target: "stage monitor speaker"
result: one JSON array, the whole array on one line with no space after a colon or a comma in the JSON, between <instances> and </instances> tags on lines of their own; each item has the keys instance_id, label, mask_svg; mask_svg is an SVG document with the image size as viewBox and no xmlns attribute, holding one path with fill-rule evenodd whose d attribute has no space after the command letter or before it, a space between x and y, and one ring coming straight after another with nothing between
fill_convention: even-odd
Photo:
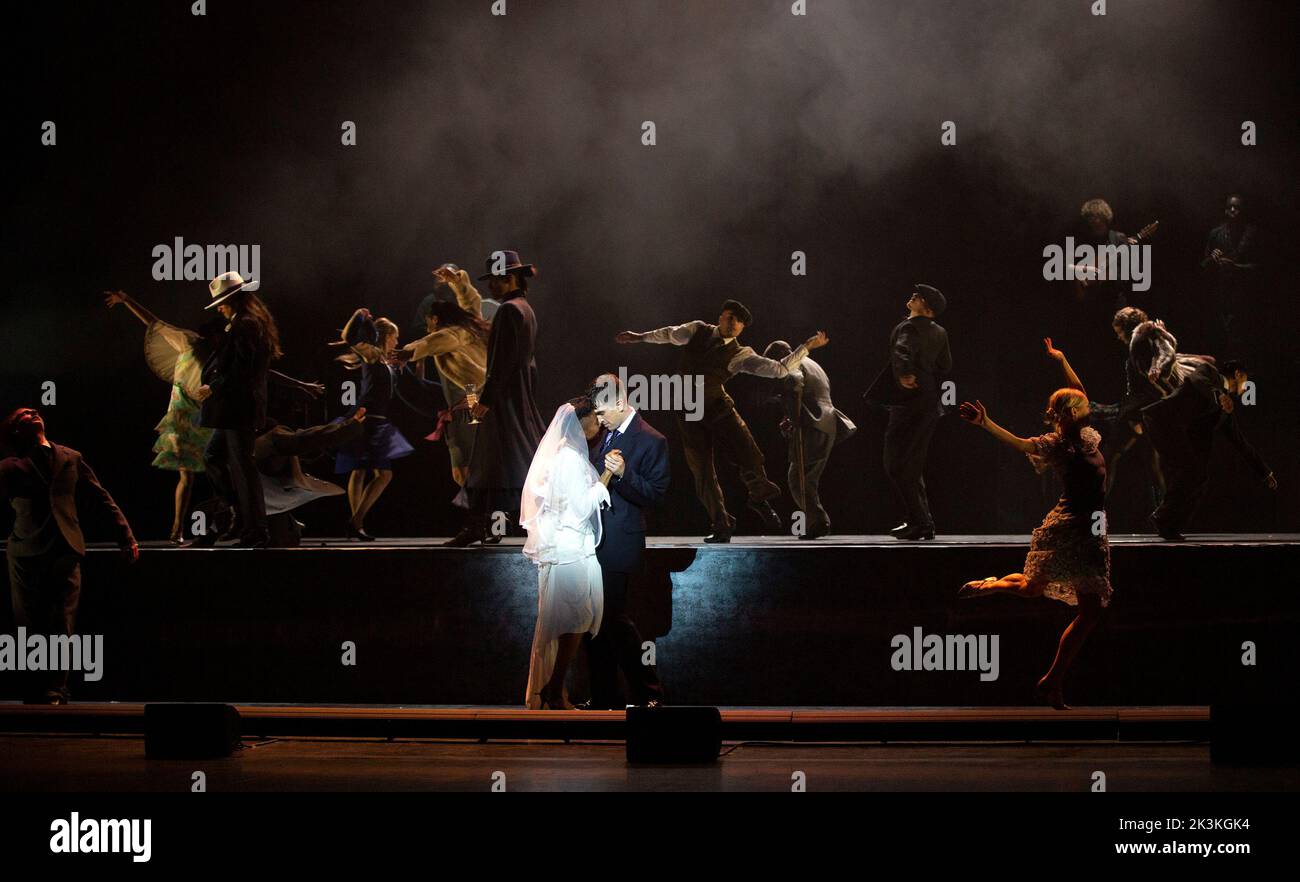
<instances>
[{"instance_id":1,"label":"stage monitor speaker","mask_svg":"<svg viewBox=\"0 0 1300 882\"><path fill-rule=\"evenodd\" d=\"M661 764L699 764L716 762L721 749L721 716L717 707L663 706L651 708L629 706L626 711L626 758L628 763Z\"/></svg>"},{"instance_id":2,"label":"stage monitor speaker","mask_svg":"<svg viewBox=\"0 0 1300 882\"><path fill-rule=\"evenodd\" d=\"M178 703L174 704L145 704L145 754L151 758L176 758L199 759L230 756L240 745L240 716L234 707L226 704L200 703Z\"/></svg>"},{"instance_id":3,"label":"stage monitor speaker","mask_svg":"<svg viewBox=\"0 0 1300 882\"><path fill-rule=\"evenodd\" d=\"M1235 765L1283 765L1292 766L1300 764L1300 750L1294 742L1295 725L1300 707L1295 701L1280 700L1266 703L1221 703L1210 705L1210 754L1212 763Z\"/></svg>"}]
</instances>

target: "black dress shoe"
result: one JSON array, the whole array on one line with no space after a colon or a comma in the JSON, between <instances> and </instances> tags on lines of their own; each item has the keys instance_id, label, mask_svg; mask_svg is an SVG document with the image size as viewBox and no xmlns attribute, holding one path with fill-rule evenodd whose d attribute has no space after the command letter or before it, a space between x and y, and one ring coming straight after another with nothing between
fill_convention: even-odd
<instances>
[{"instance_id":1,"label":"black dress shoe","mask_svg":"<svg viewBox=\"0 0 1300 882\"><path fill-rule=\"evenodd\" d=\"M901 534L908 532L912 528L905 522L893 528L889 531L889 535L896 538Z\"/></svg>"},{"instance_id":2,"label":"black dress shoe","mask_svg":"<svg viewBox=\"0 0 1300 882\"><path fill-rule=\"evenodd\" d=\"M801 540L815 540L830 534L829 523L815 527L797 538Z\"/></svg>"},{"instance_id":3,"label":"black dress shoe","mask_svg":"<svg viewBox=\"0 0 1300 882\"><path fill-rule=\"evenodd\" d=\"M611 708L594 703L592 700L588 700L574 705L574 709L582 711L597 711L610 710Z\"/></svg>"},{"instance_id":4,"label":"black dress shoe","mask_svg":"<svg viewBox=\"0 0 1300 882\"><path fill-rule=\"evenodd\" d=\"M783 532L783 526L779 517L770 504L764 500L750 500L747 504L749 508L757 514L762 521L765 530L772 534Z\"/></svg>"},{"instance_id":5,"label":"black dress shoe","mask_svg":"<svg viewBox=\"0 0 1300 882\"><path fill-rule=\"evenodd\" d=\"M446 541L442 543L442 547L467 547L475 543L483 540L484 536L481 530L471 527L465 527L454 536Z\"/></svg>"},{"instance_id":6,"label":"black dress shoe","mask_svg":"<svg viewBox=\"0 0 1300 882\"><path fill-rule=\"evenodd\" d=\"M1177 530L1163 525L1152 517L1151 521L1158 535L1166 541L1177 542L1186 541L1186 537Z\"/></svg>"},{"instance_id":7,"label":"black dress shoe","mask_svg":"<svg viewBox=\"0 0 1300 882\"><path fill-rule=\"evenodd\" d=\"M716 531L703 538L703 542L713 544L730 543L732 536L731 532L720 531Z\"/></svg>"},{"instance_id":8,"label":"black dress shoe","mask_svg":"<svg viewBox=\"0 0 1300 882\"><path fill-rule=\"evenodd\" d=\"M934 526L924 526L922 527L910 527L905 531L898 533L893 533L894 538L907 541L932 540L935 538Z\"/></svg>"},{"instance_id":9,"label":"black dress shoe","mask_svg":"<svg viewBox=\"0 0 1300 882\"><path fill-rule=\"evenodd\" d=\"M481 541L483 545L496 545L500 543L504 537L500 534L490 533L483 536Z\"/></svg>"},{"instance_id":10,"label":"black dress shoe","mask_svg":"<svg viewBox=\"0 0 1300 882\"><path fill-rule=\"evenodd\" d=\"M375 537L369 534L362 529L357 528L348 523L345 527L345 535L349 538L365 542L370 542L375 541Z\"/></svg>"},{"instance_id":11,"label":"black dress shoe","mask_svg":"<svg viewBox=\"0 0 1300 882\"><path fill-rule=\"evenodd\" d=\"M249 534L240 538L235 547L245 549L266 549L269 545L269 536L263 532L256 534Z\"/></svg>"}]
</instances>

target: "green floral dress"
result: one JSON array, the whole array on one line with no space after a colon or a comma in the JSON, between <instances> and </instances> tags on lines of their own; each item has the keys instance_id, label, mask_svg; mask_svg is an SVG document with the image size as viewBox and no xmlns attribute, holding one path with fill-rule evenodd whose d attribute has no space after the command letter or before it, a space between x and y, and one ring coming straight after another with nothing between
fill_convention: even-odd
<instances>
[{"instance_id":1,"label":"green floral dress","mask_svg":"<svg viewBox=\"0 0 1300 882\"><path fill-rule=\"evenodd\" d=\"M151 465L167 470L201 472L205 471L203 452L214 431L199 426L199 404L189 397L179 383L173 383L167 412L154 429L159 434L153 448L156 455ZM176 375L181 377L194 361L194 355L187 350L179 355L176 366Z\"/></svg>"}]
</instances>

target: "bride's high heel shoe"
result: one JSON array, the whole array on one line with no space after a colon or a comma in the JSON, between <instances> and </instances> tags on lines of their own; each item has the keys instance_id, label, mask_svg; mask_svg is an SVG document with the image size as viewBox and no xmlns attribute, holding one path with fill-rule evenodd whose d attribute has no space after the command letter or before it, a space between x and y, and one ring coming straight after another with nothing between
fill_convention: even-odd
<instances>
[{"instance_id":1,"label":"bride's high heel shoe","mask_svg":"<svg viewBox=\"0 0 1300 882\"><path fill-rule=\"evenodd\" d=\"M562 690L558 699L544 687L538 694L540 698L542 710L571 710L576 709L571 705L566 705Z\"/></svg>"}]
</instances>

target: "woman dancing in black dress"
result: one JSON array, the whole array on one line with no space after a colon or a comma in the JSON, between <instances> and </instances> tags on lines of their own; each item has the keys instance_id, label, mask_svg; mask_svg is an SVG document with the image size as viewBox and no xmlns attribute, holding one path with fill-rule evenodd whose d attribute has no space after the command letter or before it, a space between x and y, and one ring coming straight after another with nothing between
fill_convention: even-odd
<instances>
[{"instance_id":1,"label":"woman dancing in black dress","mask_svg":"<svg viewBox=\"0 0 1300 882\"><path fill-rule=\"evenodd\" d=\"M1037 471L1053 468L1065 487L1059 501L1034 532L1023 572L969 582L959 591L959 598L974 598L1004 592L1027 598L1046 597L1079 607L1077 616L1062 633L1054 662L1037 685L1038 697L1058 709L1066 709L1062 689L1069 668L1111 599L1112 589L1109 578L1110 560L1104 513L1105 461L1099 449L1100 435L1088 426L1089 408L1087 393L1065 356L1045 338L1046 353L1061 365L1068 385L1051 394L1045 418L1054 430L1034 438L1020 438L990 420L982 403L963 403L958 411L963 418L1028 456Z\"/></svg>"}]
</instances>

